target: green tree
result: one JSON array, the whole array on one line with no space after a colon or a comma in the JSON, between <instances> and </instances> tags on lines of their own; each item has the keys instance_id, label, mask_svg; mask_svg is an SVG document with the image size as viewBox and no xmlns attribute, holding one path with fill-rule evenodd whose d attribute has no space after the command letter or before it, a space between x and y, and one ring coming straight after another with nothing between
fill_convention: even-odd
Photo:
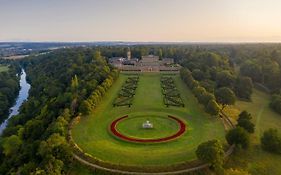
<instances>
[{"instance_id":1,"label":"green tree","mask_svg":"<svg viewBox=\"0 0 281 175\"><path fill-rule=\"evenodd\" d=\"M22 140L16 135L12 135L12 136L5 138L2 146L3 148L3 153L7 156L16 154L19 150L21 145L22 145Z\"/></svg>"},{"instance_id":2,"label":"green tree","mask_svg":"<svg viewBox=\"0 0 281 175\"><path fill-rule=\"evenodd\" d=\"M202 161L206 163L210 163L214 168L216 172L221 174L223 171L222 164L223 166L224 152L223 147L221 143L217 140L211 140L200 144L197 149L196 152L197 158Z\"/></svg>"},{"instance_id":3,"label":"green tree","mask_svg":"<svg viewBox=\"0 0 281 175\"><path fill-rule=\"evenodd\" d=\"M209 93L214 93L215 86L215 82L211 80L207 79L205 80L200 82L200 85L206 89L206 91L211 92Z\"/></svg>"},{"instance_id":4,"label":"green tree","mask_svg":"<svg viewBox=\"0 0 281 175\"><path fill-rule=\"evenodd\" d=\"M76 74L72 79L71 82L71 89L73 94L77 95L78 91L78 85L79 87L78 78Z\"/></svg>"},{"instance_id":5,"label":"green tree","mask_svg":"<svg viewBox=\"0 0 281 175\"><path fill-rule=\"evenodd\" d=\"M210 100L207 105L206 108L206 112L210 114L215 116L219 114L219 110L220 110L219 106L216 102L215 100Z\"/></svg>"},{"instance_id":6,"label":"green tree","mask_svg":"<svg viewBox=\"0 0 281 175\"><path fill-rule=\"evenodd\" d=\"M250 99L251 97L251 95L253 91L253 86L252 79L248 77L238 77L238 78L235 84L235 93L238 97L246 99Z\"/></svg>"},{"instance_id":7,"label":"green tree","mask_svg":"<svg viewBox=\"0 0 281 175\"><path fill-rule=\"evenodd\" d=\"M240 146L245 149L249 147L250 141L249 133L243 128L242 128L238 126L238 127L235 128L230 130L226 135L226 139L229 145L236 144L234 145Z\"/></svg>"},{"instance_id":8,"label":"green tree","mask_svg":"<svg viewBox=\"0 0 281 175\"><path fill-rule=\"evenodd\" d=\"M218 102L219 103L223 105L222 111L227 105L234 105L236 100L235 95L232 90L226 87L221 87L223 88L219 88L215 93L215 96Z\"/></svg>"},{"instance_id":9,"label":"green tree","mask_svg":"<svg viewBox=\"0 0 281 175\"><path fill-rule=\"evenodd\" d=\"M84 100L81 104L79 108L79 111L84 115L89 115L92 111L92 106L88 100Z\"/></svg>"},{"instance_id":10,"label":"green tree","mask_svg":"<svg viewBox=\"0 0 281 175\"><path fill-rule=\"evenodd\" d=\"M279 95L275 95L277 94L273 95L270 103L270 107L276 112L280 114L281 114L281 96Z\"/></svg>"},{"instance_id":11,"label":"green tree","mask_svg":"<svg viewBox=\"0 0 281 175\"><path fill-rule=\"evenodd\" d=\"M42 135L44 131L44 127L43 120L33 119L34 120L30 120L25 124L23 134L23 138L29 140L34 140L39 139Z\"/></svg>"},{"instance_id":12,"label":"green tree","mask_svg":"<svg viewBox=\"0 0 281 175\"><path fill-rule=\"evenodd\" d=\"M213 94L206 91L201 95L200 99L201 97L200 102L206 107L208 105L209 101L214 100L215 102L215 96Z\"/></svg>"},{"instance_id":13,"label":"green tree","mask_svg":"<svg viewBox=\"0 0 281 175\"><path fill-rule=\"evenodd\" d=\"M269 129L264 132L262 137L261 138L261 144L263 149L270 152L277 153L281 154L281 137L276 129Z\"/></svg>"},{"instance_id":14,"label":"green tree","mask_svg":"<svg viewBox=\"0 0 281 175\"><path fill-rule=\"evenodd\" d=\"M253 81L257 82L261 82L262 80L262 73L261 66L260 66L257 64L251 61L249 61L245 62L245 63L241 65L240 69L240 73L245 76L251 77Z\"/></svg>"},{"instance_id":15,"label":"green tree","mask_svg":"<svg viewBox=\"0 0 281 175\"><path fill-rule=\"evenodd\" d=\"M228 71L221 71L223 72L219 72L216 77L216 82L218 87L228 87L232 88L235 81L235 76L233 75Z\"/></svg>"},{"instance_id":16,"label":"green tree","mask_svg":"<svg viewBox=\"0 0 281 175\"><path fill-rule=\"evenodd\" d=\"M239 115L239 117L237 121L237 126L239 126L243 128L250 133L254 133L255 127L255 125L251 122L252 116L251 118L251 114L246 111L242 111Z\"/></svg>"},{"instance_id":17,"label":"green tree","mask_svg":"<svg viewBox=\"0 0 281 175\"><path fill-rule=\"evenodd\" d=\"M205 75L204 72L203 72L199 69L195 69L192 71L192 75L194 79L198 81L203 81L201 80L205 79Z\"/></svg>"},{"instance_id":18,"label":"green tree","mask_svg":"<svg viewBox=\"0 0 281 175\"><path fill-rule=\"evenodd\" d=\"M0 91L0 114L1 116L4 115L8 107L9 101L8 103L7 96L3 95Z\"/></svg>"}]
</instances>

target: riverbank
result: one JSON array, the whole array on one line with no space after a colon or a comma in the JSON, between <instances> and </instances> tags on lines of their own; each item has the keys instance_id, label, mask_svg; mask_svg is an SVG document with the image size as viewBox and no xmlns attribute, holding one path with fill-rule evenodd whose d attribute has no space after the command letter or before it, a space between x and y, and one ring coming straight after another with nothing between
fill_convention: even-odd
<instances>
[{"instance_id":1,"label":"riverbank","mask_svg":"<svg viewBox=\"0 0 281 175\"><path fill-rule=\"evenodd\" d=\"M24 69L22 69L22 72L20 78L20 89L19 94L16 101L15 105L10 108L10 113L7 119L2 123L1 122L0 129L0 135L1 135L3 131L7 126L9 119L14 116L18 114L19 112L19 110L24 101L28 98L29 91L31 87L31 86L26 80L26 73Z\"/></svg>"}]
</instances>

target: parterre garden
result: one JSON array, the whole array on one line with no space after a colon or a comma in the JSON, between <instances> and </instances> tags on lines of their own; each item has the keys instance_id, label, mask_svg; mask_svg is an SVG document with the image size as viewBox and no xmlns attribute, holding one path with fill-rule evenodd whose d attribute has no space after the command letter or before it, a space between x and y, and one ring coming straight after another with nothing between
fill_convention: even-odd
<instances>
[{"instance_id":1,"label":"parterre garden","mask_svg":"<svg viewBox=\"0 0 281 175\"><path fill-rule=\"evenodd\" d=\"M197 100L183 82L178 74L170 75L163 73L141 73L138 77L129 73L122 73L113 86L106 94L101 103L90 116L82 116L80 122L73 127L72 132L73 140L82 151L106 167L113 167L121 169L130 169L143 171L147 170L160 171L186 168L187 163L194 166L196 158L195 150L200 143L212 139L218 139L224 142L225 130L220 118L213 117L204 112L204 108L198 104ZM139 143L131 142L117 138L110 129L111 124L116 120L123 116L129 116L116 125L116 130L129 137L145 139L155 139L169 136L175 134L180 128L179 124L174 120L167 117L170 116L175 117L184 123L185 130L180 136L166 142L154 143ZM151 121L154 124L154 128L147 130L141 129L141 124L147 120Z\"/></svg>"},{"instance_id":2,"label":"parterre garden","mask_svg":"<svg viewBox=\"0 0 281 175\"><path fill-rule=\"evenodd\" d=\"M171 106L175 106L184 107L184 104L180 96L180 94L175 85L173 78L170 76L162 76L161 78L161 82L162 92L164 96L164 103L167 107Z\"/></svg>"},{"instance_id":3,"label":"parterre garden","mask_svg":"<svg viewBox=\"0 0 281 175\"><path fill-rule=\"evenodd\" d=\"M133 99L133 98L135 95L135 93L137 86L139 78L139 76L131 76L133 77L128 77L124 84L123 85L118 95L113 104L114 108L116 106L127 106L131 107Z\"/></svg>"}]
</instances>

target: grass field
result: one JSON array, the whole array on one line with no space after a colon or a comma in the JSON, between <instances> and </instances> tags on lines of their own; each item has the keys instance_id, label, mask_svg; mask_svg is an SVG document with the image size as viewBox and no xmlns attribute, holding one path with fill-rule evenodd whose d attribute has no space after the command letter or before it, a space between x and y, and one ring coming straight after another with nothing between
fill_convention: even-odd
<instances>
[{"instance_id":1,"label":"grass field","mask_svg":"<svg viewBox=\"0 0 281 175\"><path fill-rule=\"evenodd\" d=\"M269 106L270 99L270 95L260 91L254 90L252 97L252 102L248 102L238 101L235 106L238 110L246 110L251 113L253 117L253 121L256 125L256 129L255 133L252 137L253 146L247 151L242 151L233 156L231 156L231 160L229 161L228 166L235 166L242 167L246 169L253 174L264 175L281 175L281 156L268 153L264 151L260 148L260 136L262 135L263 131L269 128L277 128L281 133L281 115L278 114L272 111Z\"/></svg>"},{"instance_id":2,"label":"grass field","mask_svg":"<svg viewBox=\"0 0 281 175\"><path fill-rule=\"evenodd\" d=\"M75 142L86 152L104 161L116 164L128 165L151 166L162 166L180 163L196 159L195 151L198 145L203 142L215 138L224 141L224 137L225 133L223 125L219 118L212 117L205 113L203 109L198 103L192 94L181 80L179 75L174 75L175 83L181 95L186 107L166 107L163 103L163 97L161 92L160 81L161 74L157 73L145 73L140 76L138 87L134 98L132 107L113 107L112 103L124 82L129 75L121 74L119 78L108 92L99 106L91 116L83 116L79 124L74 127L72 132ZM169 142L153 144L143 144L126 142L116 138L109 132L108 128L112 121L127 114L138 116L163 116L172 115L178 117L186 123L187 127L187 131L179 138ZM120 125L124 130L130 134L126 127Z\"/></svg>"},{"instance_id":3,"label":"grass field","mask_svg":"<svg viewBox=\"0 0 281 175\"><path fill-rule=\"evenodd\" d=\"M1 65L0 63L0 73L3 72L8 71L9 70L8 66L4 65Z\"/></svg>"}]
</instances>

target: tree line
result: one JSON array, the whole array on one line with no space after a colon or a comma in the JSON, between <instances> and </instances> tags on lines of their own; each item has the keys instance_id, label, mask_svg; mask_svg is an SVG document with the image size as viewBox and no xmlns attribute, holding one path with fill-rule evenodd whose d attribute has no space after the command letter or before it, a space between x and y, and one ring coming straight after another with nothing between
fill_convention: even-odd
<instances>
[{"instance_id":1,"label":"tree line","mask_svg":"<svg viewBox=\"0 0 281 175\"><path fill-rule=\"evenodd\" d=\"M180 74L183 80L192 91L197 99L198 99L199 103L203 104L207 112L212 115L218 115L220 109L219 104L222 106L222 110L226 105L232 105L236 102L236 97L246 100L250 100L252 92L253 84L251 78L243 76L237 76L234 70L233 64L229 60L228 58L224 56L217 53L211 52L206 52L195 52L191 54L186 58L182 60L182 64L183 68L181 69Z\"/></svg>"}]
</instances>

